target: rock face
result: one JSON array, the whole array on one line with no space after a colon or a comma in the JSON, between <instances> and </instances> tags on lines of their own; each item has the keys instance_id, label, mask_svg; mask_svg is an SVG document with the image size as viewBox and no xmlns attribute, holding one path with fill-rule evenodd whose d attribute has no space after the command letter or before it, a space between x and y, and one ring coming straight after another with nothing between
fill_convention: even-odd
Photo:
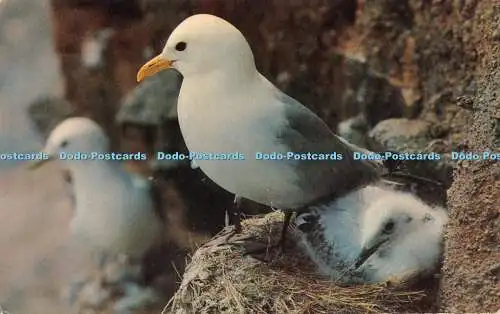
<instances>
[{"instance_id":1,"label":"rock face","mask_svg":"<svg viewBox=\"0 0 500 314\"><path fill-rule=\"evenodd\" d=\"M500 303L499 267L500 255L500 164L497 160L460 161L455 173L453 187L448 191L449 201L449 209L451 217L448 229L443 270L444 275L441 292L442 308L452 312L493 312L498 311ZM475 38L478 54L482 62L478 64L477 92L472 99L472 121L467 127L467 133L462 150L481 153L488 152L499 154L500 135L498 131L500 123L500 103L498 97L498 91L500 87L500 71L498 64L500 53L498 49L498 30L500 26L500 6L491 6L483 2L476 9L477 15L473 18L475 33L483 35Z\"/></svg>"},{"instance_id":2,"label":"rock face","mask_svg":"<svg viewBox=\"0 0 500 314\"><path fill-rule=\"evenodd\" d=\"M54 97L44 97L37 100L30 105L28 109L28 113L36 129L40 135L43 141L46 141L50 133L56 125L73 114L73 110L70 103L65 100Z\"/></svg>"},{"instance_id":3,"label":"rock face","mask_svg":"<svg viewBox=\"0 0 500 314\"><path fill-rule=\"evenodd\" d=\"M253 48L258 67L265 76L317 113L334 129L339 122L361 115L364 120L362 130L375 129L368 139L361 131L360 140L383 149L444 151L499 149L498 102L496 98L498 58L496 26L499 9L495 1L345 0L310 0L280 1L252 0L230 1L208 0L185 1L129 0L52 0L55 41L66 83L66 94L76 113L92 117L105 127L118 144L120 135L113 123L121 102L136 85L135 73L145 60L160 50L170 32L185 17L194 13L212 13L227 19L241 29ZM497 251L499 215L498 162L490 161L476 162L461 162L448 196L452 219L448 232L442 290L442 310L461 312L484 312L497 310L500 290L496 277L488 272L500 258ZM119 117L156 124L162 114L156 110L163 107L153 102L136 107L124 105ZM409 168L449 185L452 162L446 159L434 167L409 164ZM165 147L169 133L178 136L178 125L160 125L165 136L152 136L153 147ZM143 134L157 131L134 125L140 149L148 137ZM187 190L194 181L187 181Z\"/></svg>"},{"instance_id":4,"label":"rock face","mask_svg":"<svg viewBox=\"0 0 500 314\"><path fill-rule=\"evenodd\" d=\"M143 14L136 1L78 1L52 0L55 49L60 58L61 68L66 81L66 86L65 94L69 101L74 104L75 114L91 117L103 126L112 136L114 147L118 146L118 131L113 124L115 114L122 96L135 85L135 72L137 68L144 60L143 51L146 46L147 36L141 36ZM99 61L95 66L88 66L91 59ZM103 31L113 30L103 37ZM137 42L143 39L143 43Z\"/></svg>"},{"instance_id":5,"label":"rock face","mask_svg":"<svg viewBox=\"0 0 500 314\"><path fill-rule=\"evenodd\" d=\"M177 120L177 100L182 80L182 76L175 70L163 71L153 77L149 78L139 85L128 94L122 102L119 110L115 119L120 123L130 123L142 125L159 125L164 121L172 119Z\"/></svg>"},{"instance_id":6,"label":"rock face","mask_svg":"<svg viewBox=\"0 0 500 314\"><path fill-rule=\"evenodd\" d=\"M391 119L385 120L376 125L371 131L369 135L373 146L382 151L389 150L395 152L404 152L422 154L427 154L426 160L401 160L407 170L411 173L417 173L422 176L441 182L447 187L451 186L452 178L452 171L454 163L451 159L450 148L443 144L443 140L433 138L432 128L432 124L423 120L412 120L402 118L398 119Z\"/></svg>"}]
</instances>

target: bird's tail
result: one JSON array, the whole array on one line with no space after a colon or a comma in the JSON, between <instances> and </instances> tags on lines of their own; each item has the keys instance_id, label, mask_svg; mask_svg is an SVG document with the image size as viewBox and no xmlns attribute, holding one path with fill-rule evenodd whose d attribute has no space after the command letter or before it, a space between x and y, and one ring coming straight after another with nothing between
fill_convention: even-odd
<instances>
[{"instance_id":1,"label":"bird's tail","mask_svg":"<svg viewBox=\"0 0 500 314\"><path fill-rule=\"evenodd\" d=\"M440 182L419 176L409 173L404 164L401 160L397 160L389 159L386 160L382 159L379 160L370 160L370 164L376 169L377 173L379 173L383 180L388 182L387 183L398 185L405 184L400 181L412 182L418 184L431 184L440 187L444 184ZM352 150L360 152L364 154L374 153L369 150L358 146L354 144L339 136L339 139L347 146ZM396 151L391 153L396 154Z\"/></svg>"}]
</instances>

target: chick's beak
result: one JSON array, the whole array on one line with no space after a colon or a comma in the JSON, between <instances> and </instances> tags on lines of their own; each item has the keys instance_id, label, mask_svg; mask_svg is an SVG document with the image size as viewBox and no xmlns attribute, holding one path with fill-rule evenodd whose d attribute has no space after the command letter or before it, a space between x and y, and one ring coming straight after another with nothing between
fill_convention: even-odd
<instances>
[{"instance_id":1,"label":"chick's beak","mask_svg":"<svg viewBox=\"0 0 500 314\"><path fill-rule=\"evenodd\" d=\"M50 155L48 159L42 159L30 162L27 167L28 170L34 170L39 168L43 165L55 159L51 156Z\"/></svg>"},{"instance_id":2,"label":"chick's beak","mask_svg":"<svg viewBox=\"0 0 500 314\"><path fill-rule=\"evenodd\" d=\"M146 78L155 74L162 70L167 69L171 67L173 63L173 61L165 59L165 58L160 55L158 55L149 61L140 68L137 74L137 82L140 82Z\"/></svg>"},{"instance_id":3,"label":"chick's beak","mask_svg":"<svg viewBox=\"0 0 500 314\"><path fill-rule=\"evenodd\" d=\"M361 252L358 257L355 264L355 268L359 268L363 263L367 261L369 257L373 255L382 245L388 241L388 239L382 239L384 240L377 241L377 242L363 247Z\"/></svg>"}]
</instances>

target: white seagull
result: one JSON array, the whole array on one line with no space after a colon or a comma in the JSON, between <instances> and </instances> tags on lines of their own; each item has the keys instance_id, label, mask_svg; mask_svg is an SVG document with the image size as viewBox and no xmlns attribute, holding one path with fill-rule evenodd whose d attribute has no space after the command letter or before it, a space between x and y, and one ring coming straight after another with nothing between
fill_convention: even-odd
<instances>
[{"instance_id":1,"label":"white seagull","mask_svg":"<svg viewBox=\"0 0 500 314\"><path fill-rule=\"evenodd\" d=\"M359 148L336 136L318 116L297 101L282 92L257 71L251 47L240 31L228 22L216 16L201 14L186 18L170 35L162 52L138 70L137 80L140 81L164 69L175 68L184 76L178 101L178 117L182 134L190 152L225 153L243 153L246 160L196 160L196 163L211 180L238 197L246 198L265 205L285 210L284 232L291 216L291 212L338 196L377 180L380 174L379 162L353 160L353 152ZM283 153L286 157L281 160L258 160L255 155L259 153ZM313 160L307 153L333 157L334 160Z\"/></svg>"},{"instance_id":2,"label":"white seagull","mask_svg":"<svg viewBox=\"0 0 500 314\"><path fill-rule=\"evenodd\" d=\"M320 273L339 283L374 283L392 280L401 281L423 275L433 271L438 264L442 251L442 237L444 226L449 218L444 208L428 206L412 194L394 190L389 187L373 185L369 185L323 205L311 207L308 212L299 214L295 222L301 244L305 251L315 263Z\"/></svg>"},{"instance_id":3,"label":"white seagull","mask_svg":"<svg viewBox=\"0 0 500 314\"><path fill-rule=\"evenodd\" d=\"M161 244L164 225L155 208L151 192L151 184L148 180L127 172L116 162L109 160L96 159L80 160L60 159L61 154L88 153L108 153L109 141L102 128L92 120L80 117L65 119L52 131L48 139L44 150L51 158L38 161L30 167L35 169L48 161L58 159L70 173L74 190L75 204L75 213L72 219L70 228L73 236L78 241L85 244L93 255L105 257L109 254L117 256L123 255L135 259L141 259L149 249Z\"/></svg>"}]
</instances>

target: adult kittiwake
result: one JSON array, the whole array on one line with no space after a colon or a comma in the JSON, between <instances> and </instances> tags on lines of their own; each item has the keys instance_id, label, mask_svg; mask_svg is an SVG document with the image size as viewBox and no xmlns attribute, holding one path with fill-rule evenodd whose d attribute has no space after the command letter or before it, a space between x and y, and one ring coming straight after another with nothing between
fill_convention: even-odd
<instances>
[{"instance_id":1,"label":"adult kittiwake","mask_svg":"<svg viewBox=\"0 0 500 314\"><path fill-rule=\"evenodd\" d=\"M315 263L320 273L335 281L343 283L372 283L393 280L399 281L416 277L433 271L438 264L442 251L442 238L444 226L449 218L444 208L427 206L414 195L406 192L397 191L385 186L370 185L354 191L329 203L309 208L308 212L299 214L295 221L299 242L307 254Z\"/></svg>"},{"instance_id":2,"label":"adult kittiwake","mask_svg":"<svg viewBox=\"0 0 500 314\"><path fill-rule=\"evenodd\" d=\"M58 159L71 176L75 202L75 211L70 227L72 234L77 241L85 244L95 256L101 253L117 255L125 255L133 259L141 259L148 250L161 244L164 227L164 223L158 213L153 201L151 190L151 182L136 175L126 172L119 164L105 156L109 148L109 140L101 127L92 120L81 117L65 119L51 132L43 151L48 154L49 159L37 161L31 168L36 168L48 161ZM87 154L88 159L80 158L63 158L63 155Z\"/></svg>"},{"instance_id":3,"label":"adult kittiwake","mask_svg":"<svg viewBox=\"0 0 500 314\"><path fill-rule=\"evenodd\" d=\"M239 197L284 210L286 214L281 244L292 212L339 196L379 179L381 170L379 162L355 160L353 154L359 148L334 134L318 116L294 99L283 93L257 71L251 47L240 31L225 20L212 15L200 14L186 18L170 35L162 52L138 70L137 80L141 81L163 69L175 68L184 76L178 101L178 117L182 134L190 152L215 153L243 153L245 160L200 159L195 162L209 178L228 191L237 195L235 204L239 204ZM269 160L273 156L280 160Z\"/></svg>"}]
</instances>

